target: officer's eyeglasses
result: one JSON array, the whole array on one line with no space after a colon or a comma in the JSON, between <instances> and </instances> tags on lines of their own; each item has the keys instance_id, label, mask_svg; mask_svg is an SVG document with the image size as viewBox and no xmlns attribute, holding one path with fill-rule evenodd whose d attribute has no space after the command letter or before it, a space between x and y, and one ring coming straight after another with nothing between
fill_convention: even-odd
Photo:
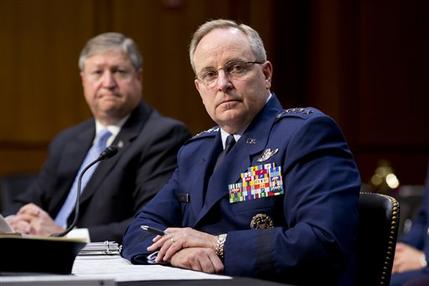
<instances>
[{"instance_id":1,"label":"officer's eyeglasses","mask_svg":"<svg viewBox=\"0 0 429 286\"><path fill-rule=\"evenodd\" d=\"M232 60L228 62L222 67L216 70L214 67L209 67L205 68L196 75L196 78L199 80L209 88L214 87L219 77L219 70L224 70L225 76L232 80L242 79L246 74L250 71L254 64L263 64L263 62L257 61Z\"/></svg>"}]
</instances>

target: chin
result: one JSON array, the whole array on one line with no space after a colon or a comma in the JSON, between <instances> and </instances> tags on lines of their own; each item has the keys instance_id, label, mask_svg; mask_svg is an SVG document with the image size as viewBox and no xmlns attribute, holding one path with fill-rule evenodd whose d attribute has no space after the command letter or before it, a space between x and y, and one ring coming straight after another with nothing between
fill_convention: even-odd
<instances>
[{"instance_id":1,"label":"chin","mask_svg":"<svg viewBox=\"0 0 429 286\"><path fill-rule=\"evenodd\" d=\"M122 103L117 101L118 100L106 100L102 102L98 105L98 106L100 110L102 110L106 112L112 111L119 110L122 108Z\"/></svg>"},{"instance_id":2,"label":"chin","mask_svg":"<svg viewBox=\"0 0 429 286\"><path fill-rule=\"evenodd\" d=\"M236 113L237 114L224 114L220 116L218 116L216 122L223 123L218 125L236 125L243 121L243 117L241 113L240 114ZM223 124L224 123L226 124Z\"/></svg>"},{"instance_id":3,"label":"chin","mask_svg":"<svg viewBox=\"0 0 429 286\"><path fill-rule=\"evenodd\" d=\"M218 118L221 118L225 120L233 120L238 117L242 117L245 113L246 111L241 108L232 108L230 109L225 109L219 112L217 112Z\"/></svg>"}]
</instances>

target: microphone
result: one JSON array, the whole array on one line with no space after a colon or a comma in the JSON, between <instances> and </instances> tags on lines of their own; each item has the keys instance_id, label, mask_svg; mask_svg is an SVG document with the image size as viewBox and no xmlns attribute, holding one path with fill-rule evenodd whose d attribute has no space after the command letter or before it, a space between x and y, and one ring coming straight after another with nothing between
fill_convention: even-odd
<instances>
[{"instance_id":1,"label":"microphone","mask_svg":"<svg viewBox=\"0 0 429 286\"><path fill-rule=\"evenodd\" d=\"M79 212L80 197L81 191L82 178L85 172L95 164L103 160L108 159L112 157L117 154L118 150L118 146L111 145L102 151L97 159L87 165L82 171L79 176L78 181L78 189L76 195L75 207L75 211L74 218L72 222L67 228L67 229L60 233L52 234L50 235L53 237L61 237L66 235L67 234L76 226L78 218Z\"/></svg>"}]
</instances>

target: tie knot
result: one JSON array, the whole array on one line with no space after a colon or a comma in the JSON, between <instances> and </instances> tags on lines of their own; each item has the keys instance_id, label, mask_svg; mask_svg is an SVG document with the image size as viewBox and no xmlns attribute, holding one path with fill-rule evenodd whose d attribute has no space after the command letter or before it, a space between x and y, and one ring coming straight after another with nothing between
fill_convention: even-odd
<instances>
[{"instance_id":1,"label":"tie knot","mask_svg":"<svg viewBox=\"0 0 429 286\"><path fill-rule=\"evenodd\" d=\"M234 136L232 135L228 135L228 137L226 139L225 148L225 152L228 153L232 148L236 142Z\"/></svg>"},{"instance_id":2,"label":"tie knot","mask_svg":"<svg viewBox=\"0 0 429 286\"><path fill-rule=\"evenodd\" d=\"M97 136L97 138L95 144L99 150L103 150L105 147L106 149L107 141L110 137L113 134L107 129L102 129Z\"/></svg>"}]
</instances>

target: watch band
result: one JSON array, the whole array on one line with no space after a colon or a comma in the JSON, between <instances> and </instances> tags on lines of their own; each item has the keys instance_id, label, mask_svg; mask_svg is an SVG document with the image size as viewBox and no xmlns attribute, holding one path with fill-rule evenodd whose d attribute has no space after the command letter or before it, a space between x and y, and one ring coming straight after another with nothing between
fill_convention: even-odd
<instances>
[{"instance_id":1,"label":"watch band","mask_svg":"<svg viewBox=\"0 0 429 286\"><path fill-rule=\"evenodd\" d=\"M222 260L224 259L224 245L226 240L227 234L221 234L217 236L217 242L215 251L218 257Z\"/></svg>"}]
</instances>

